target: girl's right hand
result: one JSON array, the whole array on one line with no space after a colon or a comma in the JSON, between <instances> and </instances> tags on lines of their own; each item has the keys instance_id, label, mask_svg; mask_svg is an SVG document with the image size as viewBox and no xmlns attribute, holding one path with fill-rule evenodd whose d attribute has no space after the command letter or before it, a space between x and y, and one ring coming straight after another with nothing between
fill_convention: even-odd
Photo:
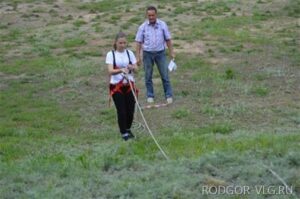
<instances>
[{"instance_id":1,"label":"girl's right hand","mask_svg":"<svg viewBox=\"0 0 300 199\"><path fill-rule=\"evenodd\" d=\"M121 73L128 74L129 72L128 68L121 68L120 71L121 69Z\"/></svg>"}]
</instances>

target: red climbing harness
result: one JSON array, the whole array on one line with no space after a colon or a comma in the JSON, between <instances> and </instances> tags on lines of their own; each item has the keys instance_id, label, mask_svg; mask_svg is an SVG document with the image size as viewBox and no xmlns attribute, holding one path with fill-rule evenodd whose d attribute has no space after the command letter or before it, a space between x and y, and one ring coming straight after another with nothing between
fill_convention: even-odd
<instances>
[{"instance_id":1,"label":"red climbing harness","mask_svg":"<svg viewBox=\"0 0 300 199\"><path fill-rule=\"evenodd\" d=\"M108 102L112 102L111 101L112 96L116 93L127 94L131 92L131 88L129 84L129 82L127 83L123 83L123 82L125 78L125 76L123 79L116 84L110 84L109 87L110 101ZM133 89L134 89L134 91L136 95L137 97L138 95L138 89L136 87L134 82L132 81L130 81ZM126 80L128 81L130 80Z\"/></svg>"},{"instance_id":2,"label":"red climbing harness","mask_svg":"<svg viewBox=\"0 0 300 199\"><path fill-rule=\"evenodd\" d=\"M127 79L126 79L124 75L123 78L116 84L109 84L109 107L111 104L111 100L112 96L116 93L127 94L131 92L131 88L129 82L130 81L131 84L135 94L138 96L138 92L139 92L137 88L136 87L134 82ZM113 65L114 69L120 68L118 67L117 67L115 59L115 54L113 50L112 49L113 59ZM126 50L128 57L129 60L129 64L132 64L132 62L131 62L128 50ZM109 77L109 81L111 76L111 74ZM127 81L127 82L124 81L128 80Z\"/></svg>"}]
</instances>

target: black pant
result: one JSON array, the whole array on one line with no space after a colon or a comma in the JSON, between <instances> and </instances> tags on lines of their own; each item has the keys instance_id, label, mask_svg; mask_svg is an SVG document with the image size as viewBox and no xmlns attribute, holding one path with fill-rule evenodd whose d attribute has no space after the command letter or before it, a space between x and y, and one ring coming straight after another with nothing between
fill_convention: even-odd
<instances>
[{"instance_id":1,"label":"black pant","mask_svg":"<svg viewBox=\"0 0 300 199\"><path fill-rule=\"evenodd\" d=\"M118 123L121 134L127 133L126 132L126 130L128 130L131 128L133 120L134 114L135 104L135 100L131 90L126 86L125 88L125 86L121 88L121 89L123 93L117 92L114 94L112 96L114 102L117 110L118 119Z\"/></svg>"}]
</instances>

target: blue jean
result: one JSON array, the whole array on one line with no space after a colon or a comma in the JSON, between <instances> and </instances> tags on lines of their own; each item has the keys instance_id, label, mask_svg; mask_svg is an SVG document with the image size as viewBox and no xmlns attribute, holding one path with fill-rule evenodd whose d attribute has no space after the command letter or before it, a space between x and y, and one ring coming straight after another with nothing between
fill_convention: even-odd
<instances>
[{"instance_id":1,"label":"blue jean","mask_svg":"<svg viewBox=\"0 0 300 199\"><path fill-rule=\"evenodd\" d=\"M166 54L164 50L162 51L154 52L150 52L144 51L143 54L143 59L145 74L145 83L147 91L146 95L148 96L146 97L150 97L154 98L154 92L152 79L154 62L157 65L162 82L165 95L166 99L173 96L172 89L168 74L168 70Z\"/></svg>"}]
</instances>

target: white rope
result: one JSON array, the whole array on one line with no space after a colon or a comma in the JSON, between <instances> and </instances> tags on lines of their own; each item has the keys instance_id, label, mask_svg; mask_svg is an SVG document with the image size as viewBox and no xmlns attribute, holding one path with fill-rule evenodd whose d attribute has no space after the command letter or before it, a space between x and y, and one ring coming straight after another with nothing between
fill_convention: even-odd
<instances>
[{"instance_id":1,"label":"white rope","mask_svg":"<svg viewBox=\"0 0 300 199\"><path fill-rule=\"evenodd\" d=\"M261 165L264 167L272 173L285 187L289 192L289 193L293 193L293 192L288 185L283 179L284 178L282 178L274 171L269 167L267 165L263 164Z\"/></svg>"},{"instance_id":2,"label":"white rope","mask_svg":"<svg viewBox=\"0 0 300 199\"><path fill-rule=\"evenodd\" d=\"M163 155L168 161L169 159L169 158L163 150L157 141L148 125L148 124L143 114L141 106L140 106L136 95L132 85L131 82L126 74L124 76L127 80L128 81L133 95L135 99L135 101L140 112L141 116L148 131L155 143Z\"/></svg>"},{"instance_id":3,"label":"white rope","mask_svg":"<svg viewBox=\"0 0 300 199\"><path fill-rule=\"evenodd\" d=\"M158 108L164 107L170 105L167 103L162 103L164 104L160 104L148 105L141 107L141 109L145 109Z\"/></svg>"}]
</instances>

